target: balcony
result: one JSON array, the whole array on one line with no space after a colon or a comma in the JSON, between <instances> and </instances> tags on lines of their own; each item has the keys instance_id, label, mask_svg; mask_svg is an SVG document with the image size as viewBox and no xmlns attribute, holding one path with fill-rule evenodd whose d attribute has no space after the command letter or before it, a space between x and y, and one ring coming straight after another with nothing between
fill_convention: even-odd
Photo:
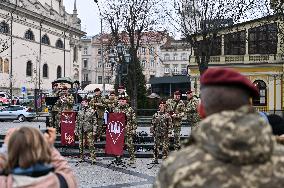
<instances>
[{"instance_id":1,"label":"balcony","mask_svg":"<svg viewBox=\"0 0 284 188\"><path fill-rule=\"evenodd\" d=\"M227 56L229 55L225 56L225 62L244 62L244 55L235 55L231 56L233 55Z\"/></svg>"}]
</instances>

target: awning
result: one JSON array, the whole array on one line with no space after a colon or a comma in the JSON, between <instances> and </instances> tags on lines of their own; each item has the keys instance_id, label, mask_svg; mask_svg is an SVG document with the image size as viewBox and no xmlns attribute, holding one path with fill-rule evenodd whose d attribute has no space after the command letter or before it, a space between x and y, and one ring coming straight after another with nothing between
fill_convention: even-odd
<instances>
[{"instance_id":1,"label":"awning","mask_svg":"<svg viewBox=\"0 0 284 188\"><path fill-rule=\"evenodd\" d=\"M154 77L150 78L149 83L149 84L153 85L154 84L171 84L186 83L190 83L190 77L188 76L181 75L177 76L172 76L158 77Z\"/></svg>"},{"instance_id":2,"label":"awning","mask_svg":"<svg viewBox=\"0 0 284 188\"><path fill-rule=\"evenodd\" d=\"M83 91L88 92L94 92L95 89L98 88L102 91L103 91L103 84L90 84L86 86ZM108 94L110 91L114 91L114 85L110 84L105 84L105 90Z\"/></svg>"}]
</instances>

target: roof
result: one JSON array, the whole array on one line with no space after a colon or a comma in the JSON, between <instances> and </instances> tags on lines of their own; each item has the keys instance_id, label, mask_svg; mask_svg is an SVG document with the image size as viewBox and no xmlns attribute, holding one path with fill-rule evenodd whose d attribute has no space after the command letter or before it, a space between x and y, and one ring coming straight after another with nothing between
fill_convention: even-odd
<instances>
[{"instance_id":1,"label":"roof","mask_svg":"<svg viewBox=\"0 0 284 188\"><path fill-rule=\"evenodd\" d=\"M171 84L180 83L188 83L190 82L190 78L189 76L179 75L177 76L172 76L160 77L156 77L150 78L149 82L151 85L158 84L166 84L173 83Z\"/></svg>"}]
</instances>

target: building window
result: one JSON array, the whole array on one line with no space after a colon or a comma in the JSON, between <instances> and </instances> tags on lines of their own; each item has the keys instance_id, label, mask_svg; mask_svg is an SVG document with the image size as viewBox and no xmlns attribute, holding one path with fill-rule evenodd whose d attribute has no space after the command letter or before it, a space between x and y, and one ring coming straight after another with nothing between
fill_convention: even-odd
<instances>
[{"instance_id":1,"label":"building window","mask_svg":"<svg viewBox=\"0 0 284 188\"><path fill-rule=\"evenodd\" d=\"M172 66L175 68L173 68L173 72L174 74L178 74L178 65L176 64Z\"/></svg>"},{"instance_id":2,"label":"building window","mask_svg":"<svg viewBox=\"0 0 284 188\"><path fill-rule=\"evenodd\" d=\"M155 49L154 47L151 47L149 51L150 51L150 55L154 55Z\"/></svg>"},{"instance_id":3,"label":"building window","mask_svg":"<svg viewBox=\"0 0 284 188\"><path fill-rule=\"evenodd\" d=\"M182 64L181 67L181 74L183 75L187 75L187 65L186 64Z\"/></svg>"},{"instance_id":4,"label":"building window","mask_svg":"<svg viewBox=\"0 0 284 188\"><path fill-rule=\"evenodd\" d=\"M111 77L110 76L106 76L105 78L105 82L106 84L110 84L111 82Z\"/></svg>"},{"instance_id":5,"label":"building window","mask_svg":"<svg viewBox=\"0 0 284 188\"><path fill-rule=\"evenodd\" d=\"M267 104L267 87L265 82L261 80L257 80L253 82L256 87L258 88L260 95L258 97L254 97L253 100L253 105L256 106L266 106Z\"/></svg>"},{"instance_id":6,"label":"building window","mask_svg":"<svg viewBox=\"0 0 284 188\"><path fill-rule=\"evenodd\" d=\"M249 54L276 54L277 52L277 45L278 39L277 35L278 33L277 26L274 22L273 24L269 24L258 27L253 28L249 29L249 39L248 44L249 50L248 48Z\"/></svg>"},{"instance_id":7,"label":"building window","mask_svg":"<svg viewBox=\"0 0 284 188\"><path fill-rule=\"evenodd\" d=\"M102 68L102 61L99 61L98 64L97 68L98 66L98 68Z\"/></svg>"},{"instance_id":8,"label":"building window","mask_svg":"<svg viewBox=\"0 0 284 188\"><path fill-rule=\"evenodd\" d=\"M150 67L155 67L155 63L154 59L151 59L150 62Z\"/></svg>"},{"instance_id":9,"label":"building window","mask_svg":"<svg viewBox=\"0 0 284 188\"><path fill-rule=\"evenodd\" d=\"M62 70L61 66L58 66L57 69L57 78L61 78L62 76Z\"/></svg>"},{"instance_id":10,"label":"building window","mask_svg":"<svg viewBox=\"0 0 284 188\"><path fill-rule=\"evenodd\" d=\"M244 55L246 52L246 31L241 31L239 32L231 33L224 35L224 54L227 55Z\"/></svg>"},{"instance_id":11,"label":"building window","mask_svg":"<svg viewBox=\"0 0 284 188\"><path fill-rule=\"evenodd\" d=\"M210 56L220 56L221 54L221 49L222 45L221 44L221 37L219 36L215 37L213 37L210 39L199 41L197 43L197 48L195 52L196 56L201 56L203 54L208 54L208 52Z\"/></svg>"},{"instance_id":12,"label":"building window","mask_svg":"<svg viewBox=\"0 0 284 188\"><path fill-rule=\"evenodd\" d=\"M41 41L43 44L50 45L50 41L48 36L46 34L42 37Z\"/></svg>"},{"instance_id":13,"label":"building window","mask_svg":"<svg viewBox=\"0 0 284 188\"><path fill-rule=\"evenodd\" d=\"M3 33L7 33L5 34L9 33L9 25L5 22L4 21L0 23L0 32Z\"/></svg>"},{"instance_id":14,"label":"building window","mask_svg":"<svg viewBox=\"0 0 284 188\"><path fill-rule=\"evenodd\" d=\"M7 59L4 60L4 65L3 72L7 74L9 74L9 60Z\"/></svg>"},{"instance_id":15,"label":"building window","mask_svg":"<svg viewBox=\"0 0 284 188\"><path fill-rule=\"evenodd\" d=\"M102 76L98 76L98 84L102 84Z\"/></svg>"},{"instance_id":16,"label":"building window","mask_svg":"<svg viewBox=\"0 0 284 188\"><path fill-rule=\"evenodd\" d=\"M98 51L98 55L101 55L101 48L99 48Z\"/></svg>"},{"instance_id":17,"label":"building window","mask_svg":"<svg viewBox=\"0 0 284 188\"><path fill-rule=\"evenodd\" d=\"M78 60L78 48L76 45L73 50L74 50L73 53L73 62L77 62Z\"/></svg>"},{"instance_id":18,"label":"building window","mask_svg":"<svg viewBox=\"0 0 284 188\"><path fill-rule=\"evenodd\" d=\"M84 76L83 80L85 81L89 81L88 76L88 74L84 74Z\"/></svg>"},{"instance_id":19,"label":"building window","mask_svg":"<svg viewBox=\"0 0 284 188\"><path fill-rule=\"evenodd\" d=\"M83 60L84 68L88 68L88 60L86 59Z\"/></svg>"},{"instance_id":20,"label":"building window","mask_svg":"<svg viewBox=\"0 0 284 188\"><path fill-rule=\"evenodd\" d=\"M142 60L141 63L142 68L145 68L146 67L146 63L147 61L146 60Z\"/></svg>"},{"instance_id":21,"label":"building window","mask_svg":"<svg viewBox=\"0 0 284 188\"><path fill-rule=\"evenodd\" d=\"M178 54L174 54L173 60L176 60L174 61L178 60Z\"/></svg>"},{"instance_id":22,"label":"building window","mask_svg":"<svg viewBox=\"0 0 284 188\"><path fill-rule=\"evenodd\" d=\"M183 60L187 60L187 54L185 53L184 52L181 56L182 61Z\"/></svg>"},{"instance_id":23,"label":"building window","mask_svg":"<svg viewBox=\"0 0 284 188\"><path fill-rule=\"evenodd\" d=\"M56 43L56 47L59 48L64 48L64 47L63 43L61 39L58 39Z\"/></svg>"},{"instance_id":24,"label":"building window","mask_svg":"<svg viewBox=\"0 0 284 188\"><path fill-rule=\"evenodd\" d=\"M170 70L169 65L165 65L165 74L169 74L170 72Z\"/></svg>"},{"instance_id":25,"label":"building window","mask_svg":"<svg viewBox=\"0 0 284 188\"><path fill-rule=\"evenodd\" d=\"M32 29L30 29L26 31L25 36L26 39L34 41L34 35L32 31L30 30Z\"/></svg>"},{"instance_id":26,"label":"building window","mask_svg":"<svg viewBox=\"0 0 284 188\"><path fill-rule=\"evenodd\" d=\"M32 62L30 61L28 61L26 65L26 76L32 76L32 71L33 67L32 66Z\"/></svg>"},{"instance_id":27,"label":"building window","mask_svg":"<svg viewBox=\"0 0 284 188\"><path fill-rule=\"evenodd\" d=\"M171 60L170 59L170 55L169 54L165 54L164 56L164 60L167 61Z\"/></svg>"},{"instance_id":28,"label":"building window","mask_svg":"<svg viewBox=\"0 0 284 188\"><path fill-rule=\"evenodd\" d=\"M86 55L88 54L88 48L84 48L83 52L85 56Z\"/></svg>"},{"instance_id":29,"label":"building window","mask_svg":"<svg viewBox=\"0 0 284 188\"><path fill-rule=\"evenodd\" d=\"M49 65L45 64L43 66L43 76L44 78L48 78L48 66Z\"/></svg>"},{"instance_id":30,"label":"building window","mask_svg":"<svg viewBox=\"0 0 284 188\"><path fill-rule=\"evenodd\" d=\"M143 54L146 54L146 49L147 48L143 47L142 46L141 51Z\"/></svg>"}]
</instances>

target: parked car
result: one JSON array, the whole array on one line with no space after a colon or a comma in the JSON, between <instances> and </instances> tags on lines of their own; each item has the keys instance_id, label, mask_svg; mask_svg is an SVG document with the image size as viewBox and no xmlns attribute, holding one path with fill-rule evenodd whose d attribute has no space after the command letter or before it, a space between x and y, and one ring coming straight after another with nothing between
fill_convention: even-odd
<instances>
[{"instance_id":1,"label":"parked car","mask_svg":"<svg viewBox=\"0 0 284 188\"><path fill-rule=\"evenodd\" d=\"M8 105L10 102L10 95L8 93L4 92L0 92L0 106L4 105Z\"/></svg>"},{"instance_id":2,"label":"parked car","mask_svg":"<svg viewBox=\"0 0 284 188\"><path fill-rule=\"evenodd\" d=\"M4 108L0 110L0 120L19 120L21 122L26 121L24 120L30 121L36 118L36 113L30 108L22 106L16 105L12 105L14 106L9 106Z\"/></svg>"}]
</instances>

